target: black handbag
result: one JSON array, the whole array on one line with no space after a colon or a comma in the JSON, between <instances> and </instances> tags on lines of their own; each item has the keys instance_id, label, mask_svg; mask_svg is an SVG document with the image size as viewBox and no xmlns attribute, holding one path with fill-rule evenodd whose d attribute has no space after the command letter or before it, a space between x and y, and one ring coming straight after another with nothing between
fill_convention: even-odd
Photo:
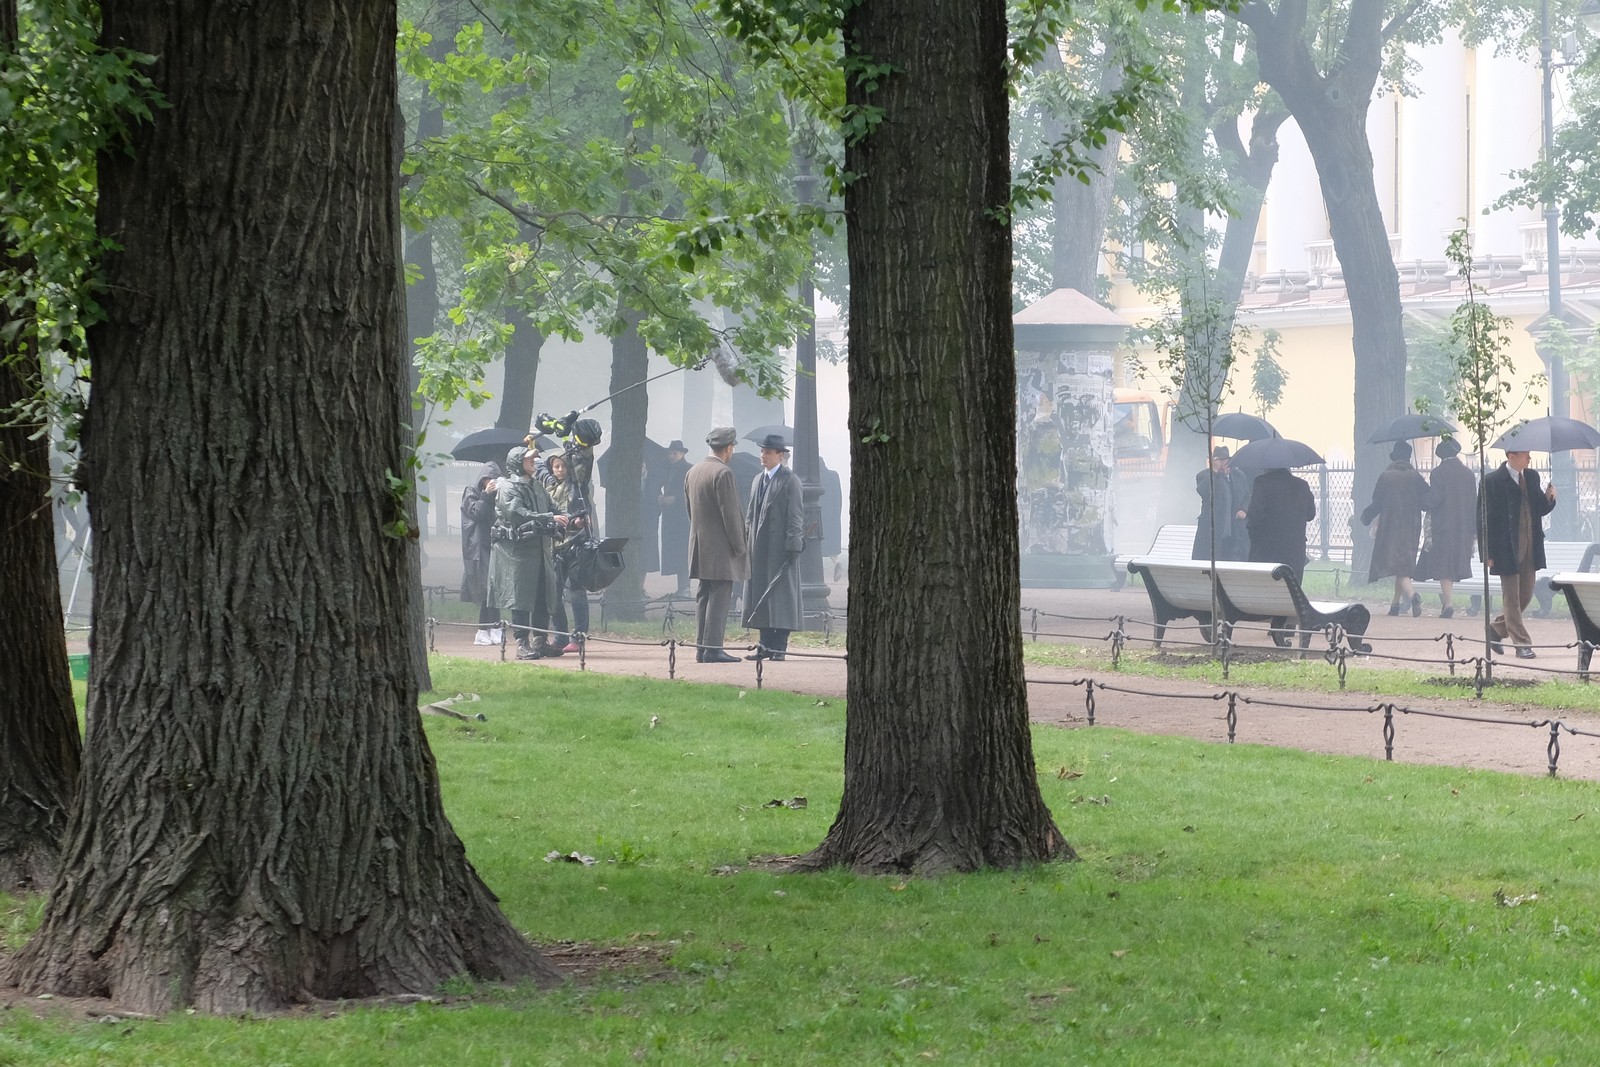
<instances>
[{"instance_id":1,"label":"black handbag","mask_svg":"<svg viewBox=\"0 0 1600 1067\"><path fill-rule=\"evenodd\" d=\"M590 592L604 591L626 568L622 550L629 538L615 537L599 541L587 539L576 540L558 549L558 554L565 570L580 587Z\"/></svg>"}]
</instances>

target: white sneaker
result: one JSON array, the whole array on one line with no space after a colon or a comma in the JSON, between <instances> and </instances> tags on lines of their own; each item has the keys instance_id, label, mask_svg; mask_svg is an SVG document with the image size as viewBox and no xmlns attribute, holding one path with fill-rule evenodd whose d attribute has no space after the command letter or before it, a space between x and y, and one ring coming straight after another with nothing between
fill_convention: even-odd
<instances>
[{"instance_id":1,"label":"white sneaker","mask_svg":"<svg viewBox=\"0 0 1600 1067\"><path fill-rule=\"evenodd\" d=\"M494 645L501 645L504 641L504 633L503 628L493 628L488 631L490 639L488 643Z\"/></svg>"},{"instance_id":2,"label":"white sneaker","mask_svg":"<svg viewBox=\"0 0 1600 1067\"><path fill-rule=\"evenodd\" d=\"M492 639L490 630L481 629L476 632L474 639L474 645L485 646L497 643Z\"/></svg>"}]
</instances>

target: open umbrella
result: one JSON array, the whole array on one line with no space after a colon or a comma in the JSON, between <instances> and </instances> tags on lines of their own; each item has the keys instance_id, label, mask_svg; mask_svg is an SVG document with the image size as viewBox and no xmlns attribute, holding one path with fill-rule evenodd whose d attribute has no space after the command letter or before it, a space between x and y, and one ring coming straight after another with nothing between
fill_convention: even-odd
<instances>
[{"instance_id":1,"label":"open umbrella","mask_svg":"<svg viewBox=\"0 0 1600 1067\"><path fill-rule=\"evenodd\" d=\"M1369 443L1382 443L1440 436L1447 433L1456 433L1458 428L1437 414L1406 413L1398 417L1369 437Z\"/></svg>"},{"instance_id":2,"label":"open umbrella","mask_svg":"<svg viewBox=\"0 0 1600 1067\"><path fill-rule=\"evenodd\" d=\"M758 426L743 435L743 439L759 444L761 440L770 435L781 435L786 441L793 442L793 431L791 427L780 424Z\"/></svg>"},{"instance_id":3,"label":"open umbrella","mask_svg":"<svg viewBox=\"0 0 1600 1067\"><path fill-rule=\"evenodd\" d=\"M1558 452L1600 448L1600 431L1586 423L1571 418L1556 416L1546 416L1523 422L1494 441L1491 447L1508 451L1525 451Z\"/></svg>"},{"instance_id":4,"label":"open umbrella","mask_svg":"<svg viewBox=\"0 0 1600 1067\"><path fill-rule=\"evenodd\" d=\"M1279 437L1279 433L1272 425L1262 418L1242 412L1231 412L1220 415L1212 422L1212 435L1251 441Z\"/></svg>"},{"instance_id":5,"label":"open umbrella","mask_svg":"<svg viewBox=\"0 0 1600 1067\"><path fill-rule=\"evenodd\" d=\"M1298 441L1276 437L1249 442L1242 446L1232 456L1232 466L1254 470L1269 470L1279 468L1291 468L1318 465L1325 463L1323 458L1307 445Z\"/></svg>"},{"instance_id":6,"label":"open umbrella","mask_svg":"<svg viewBox=\"0 0 1600 1067\"><path fill-rule=\"evenodd\" d=\"M479 462L502 461L511 448L524 443L528 431L492 427L471 433L462 438L451 450L452 457L458 460Z\"/></svg>"}]
</instances>

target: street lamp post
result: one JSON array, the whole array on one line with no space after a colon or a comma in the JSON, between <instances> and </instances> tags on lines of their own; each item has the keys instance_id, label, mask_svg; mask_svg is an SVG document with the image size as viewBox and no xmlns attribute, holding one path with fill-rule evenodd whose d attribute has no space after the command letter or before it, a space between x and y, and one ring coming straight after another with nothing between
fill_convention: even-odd
<instances>
[{"instance_id":1,"label":"street lamp post","mask_svg":"<svg viewBox=\"0 0 1600 1067\"><path fill-rule=\"evenodd\" d=\"M1541 0L1542 151L1545 167L1544 212L1546 227L1547 306L1547 329L1564 320L1560 243L1560 215L1554 171L1554 74L1558 67L1571 65L1570 61L1557 63L1554 56L1555 45L1551 29L1550 0ZM1575 469L1570 452L1552 453L1552 485L1558 487L1558 496L1552 524L1552 533L1559 538L1570 539L1577 536L1577 522ZM1570 417L1570 382L1564 358L1558 346L1547 343L1545 347L1549 369L1550 413L1555 416ZM1585 0L1578 12L1579 21L1592 31L1600 24L1600 0Z\"/></svg>"},{"instance_id":2,"label":"street lamp post","mask_svg":"<svg viewBox=\"0 0 1600 1067\"><path fill-rule=\"evenodd\" d=\"M795 472L801 479L804 531L804 547L799 561L804 629L821 631L830 609L821 551L821 468L817 419L814 257L808 254L807 265L799 283L799 298L807 313L805 327L796 338L796 359L794 425ZM801 204L811 204L816 179L809 158L797 152L796 190Z\"/></svg>"},{"instance_id":3,"label":"street lamp post","mask_svg":"<svg viewBox=\"0 0 1600 1067\"><path fill-rule=\"evenodd\" d=\"M1561 262L1559 245L1560 213L1551 166L1554 156L1554 77L1556 66L1550 16L1550 0L1541 0L1542 138L1543 159L1546 169L1545 200L1547 288L1547 332L1563 319ZM1552 522L1552 533L1560 539L1570 539L1575 523L1575 475L1570 453L1558 452L1551 455L1551 481L1558 491L1557 505ZM1550 412L1553 416L1570 416L1569 384L1564 358L1557 345L1545 345L1549 370Z\"/></svg>"}]
</instances>

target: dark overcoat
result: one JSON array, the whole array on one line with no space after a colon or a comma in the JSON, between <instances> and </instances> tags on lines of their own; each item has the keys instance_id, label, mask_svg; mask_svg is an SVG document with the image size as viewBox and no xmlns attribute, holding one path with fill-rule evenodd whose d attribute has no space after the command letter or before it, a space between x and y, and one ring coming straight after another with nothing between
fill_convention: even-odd
<instances>
[{"instance_id":1,"label":"dark overcoat","mask_svg":"<svg viewBox=\"0 0 1600 1067\"><path fill-rule=\"evenodd\" d=\"M688 574L689 512L684 505L685 482L691 466L686 458L675 462L667 462L660 465L660 480L658 497L660 513L660 574L674 576Z\"/></svg>"},{"instance_id":2,"label":"dark overcoat","mask_svg":"<svg viewBox=\"0 0 1600 1067\"><path fill-rule=\"evenodd\" d=\"M1375 534L1368 581L1376 581L1385 577L1412 577L1416 566L1421 536L1422 510L1431 504L1430 486L1407 460L1393 461L1380 475L1375 485L1372 501L1360 516L1363 524L1370 525L1376 518L1378 526Z\"/></svg>"},{"instance_id":3,"label":"dark overcoat","mask_svg":"<svg viewBox=\"0 0 1600 1067\"><path fill-rule=\"evenodd\" d=\"M461 598L464 602L488 605L488 569L491 552L490 530L495 518L495 492L485 492L486 484L500 476L500 467L492 462L485 462L472 483L464 488L461 504L461 537L464 568L461 589Z\"/></svg>"},{"instance_id":4,"label":"dark overcoat","mask_svg":"<svg viewBox=\"0 0 1600 1067\"><path fill-rule=\"evenodd\" d=\"M1531 565L1523 568L1536 571L1546 566L1542 520L1555 506L1545 495L1538 472L1530 468L1524 470L1520 495L1515 477L1507 466L1503 464L1483 478L1481 493L1486 511L1486 542L1482 545L1484 561L1491 561L1490 572L1496 575L1517 573L1517 562L1524 554L1518 535L1520 524L1518 512L1524 501L1529 511L1532 539L1525 551Z\"/></svg>"},{"instance_id":5,"label":"dark overcoat","mask_svg":"<svg viewBox=\"0 0 1600 1067\"><path fill-rule=\"evenodd\" d=\"M1196 491L1201 500L1201 510L1198 517L1191 559L1244 560L1249 553L1249 544L1246 521L1238 518L1236 513L1248 507L1251 479L1242 471L1230 468L1227 472L1212 472L1209 467L1195 475ZM1210 550L1213 528L1217 539L1215 557Z\"/></svg>"},{"instance_id":6,"label":"dark overcoat","mask_svg":"<svg viewBox=\"0 0 1600 1067\"><path fill-rule=\"evenodd\" d=\"M1427 517L1428 536L1414 576L1423 579L1457 581L1471 576L1473 551L1477 540L1477 488L1475 475L1457 455L1438 461L1429 478L1434 500Z\"/></svg>"},{"instance_id":7,"label":"dark overcoat","mask_svg":"<svg viewBox=\"0 0 1600 1067\"><path fill-rule=\"evenodd\" d=\"M1283 563L1295 568L1297 575L1302 575L1306 564L1306 525L1316 517L1315 498L1307 482L1282 468L1265 471L1255 478L1246 519L1249 541L1249 561Z\"/></svg>"},{"instance_id":8,"label":"dark overcoat","mask_svg":"<svg viewBox=\"0 0 1600 1067\"><path fill-rule=\"evenodd\" d=\"M686 477L684 505L690 520L689 555L689 573L692 578L716 581L735 581L747 578L750 572L744 519L734 474L729 465L713 455L705 458L693 466Z\"/></svg>"},{"instance_id":9,"label":"dark overcoat","mask_svg":"<svg viewBox=\"0 0 1600 1067\"><path fill-rule=\"evenodd\" d=\"M803 548L804 520L800 478L782 465L776 467L764 494L760 485L766 474L758 475L752 483L747 522L750 550L750 578L745 587L743 623L748 627L793 630L802 629L803 617L798 556Z\"/></svg>"}]
</instances>

